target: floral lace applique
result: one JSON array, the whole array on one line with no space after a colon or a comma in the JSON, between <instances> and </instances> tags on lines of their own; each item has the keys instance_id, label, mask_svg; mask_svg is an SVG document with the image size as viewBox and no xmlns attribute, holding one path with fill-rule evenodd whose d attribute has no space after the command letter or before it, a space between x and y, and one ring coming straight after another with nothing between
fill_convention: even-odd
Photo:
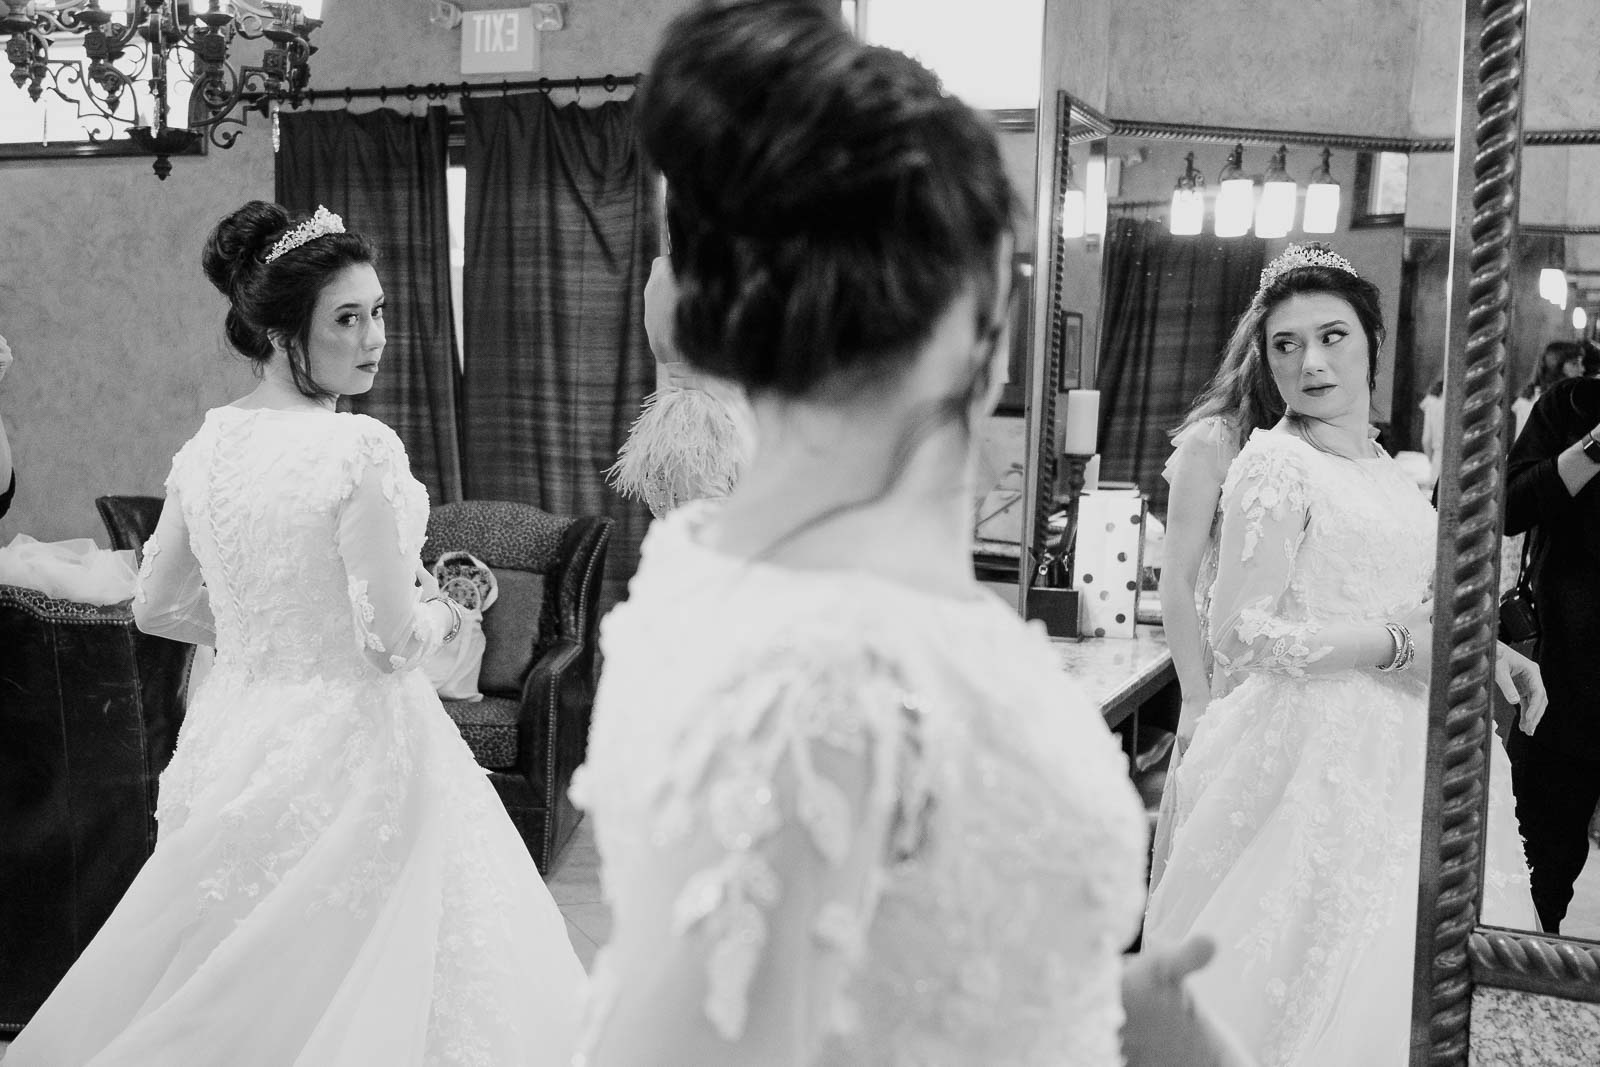
<instances>
[{"instance_id":1,"label":"floral lace applique","mask_svg":"<svg viewBox=\"0 0 1600 1067\"><path fill-rule=\"evenodd\" d=\"M891 800L902 691L882 671L857 662L847 679L801 669L752 671L753 683L738 687L728 702L746 711L734 719L735 738L712 738L716 751L698 761L705 775L686 795L666 799L656 834L668 840L695 825L691 807L702 804L709 829L723 855L717 863L696 872L684 882L673 903L673 933L707 938L705 1014L723 1040L736 1041L745 1033L751 984L768 942L768 913L780 904L785 886L767 851L790 817L833 874L822 877L823 892L846 895L825 900L812 920L817 943L829 951L858 955L865 916L870 916L872 875L838 885L837 873L847 864L862 824L872 825L871 810L884 811ZM866 776L866 811L858 811L828 769L841 760ZM830 993L832 1018L850 1020L852 1011ZM873 856L873 869L889 854L885 820L886 840Z\"/></svg>"},{"instance_id":2,"label":"floral lace applique","mask_svg":"<svg viewBox=\"0 0 1600 1067\"><path fill-rule=\"evenodd\" d=\"M143 549L143 558L137 574L135 595L139 603L148 603L149 599L146 584L151 577L156 557L161 553L161 546L157 534L153 533L146 539Z\"/></svg>"}]
</instances>

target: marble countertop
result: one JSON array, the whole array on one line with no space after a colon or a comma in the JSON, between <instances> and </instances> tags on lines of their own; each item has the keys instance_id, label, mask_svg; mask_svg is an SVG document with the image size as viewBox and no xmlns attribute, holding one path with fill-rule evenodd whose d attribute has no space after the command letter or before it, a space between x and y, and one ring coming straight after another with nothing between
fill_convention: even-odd
<instances>
[{"instance_id":1,"label":"marble countertop","mask_svg":"<svg viewBox=\"0 0 1600 1067\"><path fill-rule=\"evenodd\" d=\"M1176 675L1162 627L1139 624L1132 639L1112 638L1052 639L1061 665L1100 705L1109 725L1114 726L1133 712L1138 705Z\"/></svg>"}]
</instances>

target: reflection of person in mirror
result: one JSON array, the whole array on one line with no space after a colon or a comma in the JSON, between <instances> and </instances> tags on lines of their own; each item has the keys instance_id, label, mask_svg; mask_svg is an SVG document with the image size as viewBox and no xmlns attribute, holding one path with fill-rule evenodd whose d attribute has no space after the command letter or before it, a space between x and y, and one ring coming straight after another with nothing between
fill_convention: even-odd
<instances>
[{"instance_id":1,"label":"reflection of person in mirror","mask_svg":"<svg viewBox=\"0 0 1600 1067\"><path fill-rule=\"evenodd\" d=\"M1442 457L1444 442L1444 379L1439 377L1419 402L1418 407L1423 417L1421 437L1421 447L1430 464L1430 485L1437 485L1442 467Z\"/></svg>"},{"instance_id":2,"label":"reflection of person in mirror","mask_svg":"<svg viewBox=\"0 0 1600 1067\"><path fill-rule=\"evenodd\" d=\"M657 518L692 500L725 497L732 489L752 449L753 431L746 402L737 386L691 368L674 347L672 318L677 301L670 257L655 259L644 293L646 335L663 379L659 390L648 397L608 476L621 494L644 501Z\"/></svg>"},{"instance_id":3,"label":"reflection of person in mirror","mask_svg":"<svg viewBox=\"0 0 1600 1067\"><path fill-rule=\"evenodd\" d=\"M1507 461L1506 533L1523 533L1532 540L1529 568L1539 634L1534 651L1549 690L1550 704L1543 725L1531 736L1513 734L1510 749L1518 814L1532 869L1534 898L1544 931L1558 933L1589 851L1587 829L1600 797L1600 597L1600 462L1600 381L1583 378L1555 384L1536 401Z\"/></svg>"},{"instance_id":4,"label":"reflection of person in mirror","mask_svg":"<svg viewBox=\"0 0 1600 1067\"><path fill-rule=\"evenodd\" d=\"M7 1053L6 1067L65 1067L86 1064L409 1064L463 1062L551 1067L570 1063L583 973L562 919L522 839L421 669L423 659L459 636L464 617L420 566L429 503L394 432L369 416L336 412L338 397L370 390L385 352L385 298L370 243L325 209L298 219L278 205L253 200L216 224L201 259L207 277L228 300L225 335L262 380L250 395L212 411L173 460L159 525L147 542L133 613L144 632L217 648L215 664L191 698L173 757L159 780L157 846L110 917Z\"/></svg>"},{"instance_id":5,"label":"reflection of person in mirror","mask_svg":"<svg viewBox=\"0 0 1600 1067\"><path fill-rule=\"evenodd\" d=\"M1541 395L1560 382L1585 375L1585 355L1583 346L1575 342L1556 341L1548 344L1542 354L1533 378L1522 392L1512 403L1513 425L1513 441L1519 436L1535 403Z\"/></svg>"},{"instance_id":6,"label":"reflection of person in mirror","mask_svg":"<svg viewBox=\"0 0 1600 1067\"><path fill-rule=\"evenodd\" d=\"M582 1056L586 1064L935 1063L1228 1063L1221 1038L1194 1011L1183 981L1210 953L1205 940L1125 961L1143 899L1145 820L1121 755L1094 702L1064 674L1046 636L976 582L972 560L971 485L976 424L998 399L1011 281L1013 198L993 128L909 56L860 42L824 3L721 0L694 5L667 29L640 113L641 142L664 175L678 300L675 341L692 367L738 383L750 398L759 445L729 497L686 504L652 525L628 599L607 618L588 757L571 790L593 819L615 934L595 962Z\"/></svg>"},{"instance_id":7,"label":"reflection of person in mirror","mask_svg":"<svg viewBox=\"0 0 1600 1067\"><path fill-rule=\"evenodd\" d=\"M1182 706L1152 847L1151 885L1159 883L1170 847L1174 774L1200 720L1225 676L1214 676L1207 630L1210 596L1215 577L1222 488L1228 469L1253 431L1272 426L1283 416L1283 401L1272 384L1249 372L1262 311L1253 304L1239 321L1230 338L1218 370L1172 438L1173 451L1162 473L1170 485L1160 584L1163 625L1180 686Z\"/></svg>"},{"instance_id":8,"label":"reflection of person in mirror","mask_svg":"<svg viewBox=\"0 0 1600 1067\"><path fill-rule=\"evenodd\" d=\"M0 491L0 517L4 516L9 510L15 494L16 481L11 449L2 413L0 413L0 486L5 486ZM13 353L4 337L0 335L0 383L2 383L14 360Z\"/></svg>"},{"instance_id":9,"label":"reflection of person in mirror","mask_svg":"<svg viewBox=\"0 0 1600 1067\"><path fill-rule=\"evenodd\" d=\"M1227 473L1210 630L1215 672L1224 676L1223 694L1212 701L1175 776L1175 819L1166 871L1149 899L1145 943L1159 949L1200 933L1231 950L1190 981L1201 1003L1215 1011L1263 1063L1319 1067L1403 1062L1409 1043L1412 963L1426 742L1435 515L1413 479L1374 442L1368 418L1383 329L1378 291L1342 257L1321 246L1291 246L1263 271L1248 375L1277 389L1287 411L1276 427L1254 431ZM1508 770L1492 780L1483 914L1486 922L1524 926L1534 915L1512 809ZM1536 668L1508 651L1496 678L1508 695L1525 691L1531 717L1543 699Z\"/></svg>"}]
</instances>

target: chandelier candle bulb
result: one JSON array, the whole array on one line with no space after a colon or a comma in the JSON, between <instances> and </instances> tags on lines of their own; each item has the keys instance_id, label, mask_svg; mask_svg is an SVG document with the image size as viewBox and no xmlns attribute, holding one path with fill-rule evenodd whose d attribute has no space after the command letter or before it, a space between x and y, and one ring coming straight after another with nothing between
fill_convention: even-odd
<instances>
[{"instance_id":1,"label":"chandelier candle bulb","mask_svg":"<svg viewBox=\"0 0 1600 1067\"><path fill-rule=\"evenodd\" d=\"M1062 453L1069 455L1084 456L1094 455L1097 449L1100 394L1098 390L1088 389L1075 389L1068 392Z\"/></svg>"}]
</instances>

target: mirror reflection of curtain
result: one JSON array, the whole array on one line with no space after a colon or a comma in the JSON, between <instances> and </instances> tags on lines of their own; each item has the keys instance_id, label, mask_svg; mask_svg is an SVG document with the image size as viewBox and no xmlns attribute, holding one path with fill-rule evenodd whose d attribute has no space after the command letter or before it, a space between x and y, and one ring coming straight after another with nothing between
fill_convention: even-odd
<instances>
[{"instance_id":1,"label":"mirror reflection of curtain","mask_svg":"<svg viewBox=\"0 0 1600 1067\"><path fill-rule=\"evenodd\" d=\"M382 368L369 394L351 398L351 407L391 426L405 445L415 476L426 485L433 503L462 500L461 462L458 431L459 369L452 319L446 186L448 117L443 107L431 107L420 117L384 110L359 115L341 110L281 115L281 146L277 161L276 200L293 210L312 211L320 204L343 216L346 226L369 237L379 249L378 273L388 299L385 310L386 342Z\"/></svg>"},{"instance_id":2,"label":"mirror reflection of curtain","mask_svg":"<svg viewBox=\"0 0 1600 1067\"><path fill-rule=\"evenodd\" d=\"M1149 494L1153 509L1164 514L1168 487L1160 474L1170 454L1170 436L1217 369L1233 325L1250 304L1265 263L1265 241L1252 237L1219 239L1211 235L1173 236L1162 221L1117 219L1108 226L1104 272L1101 361L1096 383L1101 393L1101 480L1134 482Z\"/></svg>"},{"instance_id":3,"label":"mirror reflection of curtain","mask_svg":"<svg viewBox=\"0 0 1600 1067\"><path fill-rule=\"evenodd\" d=\"M610 515L615 521L602 607L622 599L650 515L643 505L620 498L603 479L654 381L654 366L643 328L643 288L657 247L652 176L637 137L632 100L609 101L596 108L555 107L543 93L464 99L466 126L465 395L463 436L467 491L472 498L520 500L561 515Z\"/></svg>"}]
</instances>

